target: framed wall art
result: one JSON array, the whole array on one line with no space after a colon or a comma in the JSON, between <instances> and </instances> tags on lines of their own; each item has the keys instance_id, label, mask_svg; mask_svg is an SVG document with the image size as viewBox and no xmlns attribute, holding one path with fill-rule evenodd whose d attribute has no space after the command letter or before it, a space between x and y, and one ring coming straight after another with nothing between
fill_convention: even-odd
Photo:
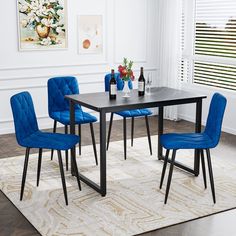
<instances>
[{"instance_id":1,"label":"framed wall art","mask_svg":"<svg viewBox=\"0 0 236 236\"><path fill-rule=\"evenodd\" d=\"M78 53L81 54L102 54L103 52L103 16L101 15L79 15L78 18Z\"/></svg>"},{"instance_id":2,"label":"framed wall art","mask_svg":"<svg viewBox=\"0 0 236 236\"><path fill-rule=\"evenodd\" d=\"M67 15L66 0L17 0L18 22L18 29L19 33L18 36L19 50L44 50L59 49L63 49L67 48Z\"/></svg>"}]
</instances>

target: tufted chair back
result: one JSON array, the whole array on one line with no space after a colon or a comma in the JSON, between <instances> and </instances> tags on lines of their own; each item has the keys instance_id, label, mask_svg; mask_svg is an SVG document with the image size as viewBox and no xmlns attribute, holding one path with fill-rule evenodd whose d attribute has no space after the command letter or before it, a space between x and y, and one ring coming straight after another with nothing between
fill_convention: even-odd
<instances>
[{"instance_id":1,"label":"tufted chair back","mask_svg":"<svg viewBox=\"0 0 236 236\"><path fill-rule=\"evenodd\" d=\"M122 90L124 86L124 81L120 78L120 74L119 73L115 73L115 77L117 84L117 90ZM110 87L109 85L111 78L111 72L109 75L108 73L105 77L105 91L108 92ZM132 81L130 79L128 84L130 89L133 89Z\"/></svg>"},{"instance_id":2,"label":"tufted chair back","mask_svg":"<svg viewBox=\"0 0 236 236\"><path fill-rule=\"evenodd\" d=\"M32 134L38 131L38 126L33 103L31 96L28 92L22 92L12 96L10 101L14 120L15 130L17 141L21 146L23 140Z\"/></svg>"},{"instance_id":3,"label":"tufted chair back","mask_svg":"<svg viewBox=\"0 0 236 236\"><path fill-rule=\"evenodd\" d=\"M65 111L69 110L69 102L66 98L65 100L65 95L79 94L79 90L78 83L76 78L71 76L68 76L64 77L58 77L52 78L48 80L48 105L49 117L52 112L56 112ZM76 109L80 108L77 104Z\"/></svg>"},{"instance_id":4,"label":"tufted chair back","mask_svg":"<svg viewBox=\"0 0 236 236\"><path fill-rule=\"evenodd\" d=\"M207 121L206 127L204 132L211 138L215 146L218 144L220 138L221 132L222 123L227 101L225 97L222 95L218 93L215 93L212 98L208 116Z\"/></svg>"}]
</instances>

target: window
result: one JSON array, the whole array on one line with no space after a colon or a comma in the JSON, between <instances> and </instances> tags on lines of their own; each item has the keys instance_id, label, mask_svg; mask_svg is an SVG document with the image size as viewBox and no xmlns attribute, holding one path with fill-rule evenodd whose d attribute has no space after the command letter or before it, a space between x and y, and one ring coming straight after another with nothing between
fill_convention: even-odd
<instances>
[{"instance_id":1,"label":"window","mask_svg":"<svg viewBox=\"0 0 236 236\"><path fill-rule=\"evenodd\" d=\"M193 83L198 84L217 87L236 91L236 0L195 0L195 5L194 18L192 14L194 21L194 32L192 32L193 37L192 44L192 48L188 48L188 52L185 51L185 56L182 61L186 61L191 64L191 71L183 63L182 72L182 80L184 80L184 76L190 78L191 74ZM183 40L187 41L186 38ZM186 27L186 23L184 30Z\"/></svg>"},{"instance_id":2,"label":"window","mask_svg":"<svg viewBox=\"0 0 236 236\"><path fill-rule=\"evenodd\" d=\"M236 66L231 66L224 64L213 63L207 62L195 61L194 64L194 83L211 86L227 89L233 90L236 91Z\"/></svg>"}]
</instances>

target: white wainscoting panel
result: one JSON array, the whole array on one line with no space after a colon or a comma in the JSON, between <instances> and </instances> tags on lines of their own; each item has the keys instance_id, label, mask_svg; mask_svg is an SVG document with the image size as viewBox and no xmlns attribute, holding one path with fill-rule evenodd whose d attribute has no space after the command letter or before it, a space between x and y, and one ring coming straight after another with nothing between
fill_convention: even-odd
<instances>
[{"instance_id":1,"label":"white wainscoting panel","mask_svg":"<svg viewBox=\"0 0 236 236\"><path fill-rule=\"evenodd\" d=\"M81 93L97 92L104 91L104 76L113 68L117 68L118 64L125 56L135 61L134 68L136 77L138 77L140 65L145 67L145 73L151 72L154 79L153 87L158 83L157 53L158 47L158 30L156 26L156 16L157 8L156 0L68 0L68 50L44 51L35 51L19 52L17 40L17 26L16 1L6 1L4 4L4 11L1 11L0 18L0 22L7 22L7 26L4 30L4 37L0 37L0 94L1 98L0 111L0 134L15 132L10 105L10 97L19 92L28 91L32 94L40 128L51 128L53 124L52 120L48 118L47 91L47 82L50 77L72 75L78 78ZM78 54L78 15L103 15L103 20L104 50L102 54L98 55L93 54L89 55L82 55ZM134 87L137 86L135 81Z\"/></svg>"},{"instance_id":2,"label":"white wainscoting panel","mask_svg":"<svg viewBox=\"0 0 236 236\"><path fill-rule=\"evenodd\" d=\"M115 63L121 63L124 57L130 58L136 62L140 62L145 63L147 60L147 37L148 33L147 16L148 13L147 8L147 0L116 0L114 5L115 19L114 23L115 35L114 39L115 41L115 54L114 52L115 59Z\"/></svg>"}]
</instances>

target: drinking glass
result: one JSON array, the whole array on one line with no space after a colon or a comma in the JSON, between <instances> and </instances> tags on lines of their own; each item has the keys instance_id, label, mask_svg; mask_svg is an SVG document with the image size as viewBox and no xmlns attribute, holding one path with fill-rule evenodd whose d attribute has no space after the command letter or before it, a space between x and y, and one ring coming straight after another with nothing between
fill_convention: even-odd
<instances>
[{"instance_id":1,"label":"drinking glass","mask_svg":"<svg viewBox=\"0 0 236 236\"><path fill-rule=\"evenodd\" d=\"M151 94L151 90L152 80L152 74L150 73L148 73L147 81L146 86L146 94L149 95Z\"/></svg>"}]
</instances>

